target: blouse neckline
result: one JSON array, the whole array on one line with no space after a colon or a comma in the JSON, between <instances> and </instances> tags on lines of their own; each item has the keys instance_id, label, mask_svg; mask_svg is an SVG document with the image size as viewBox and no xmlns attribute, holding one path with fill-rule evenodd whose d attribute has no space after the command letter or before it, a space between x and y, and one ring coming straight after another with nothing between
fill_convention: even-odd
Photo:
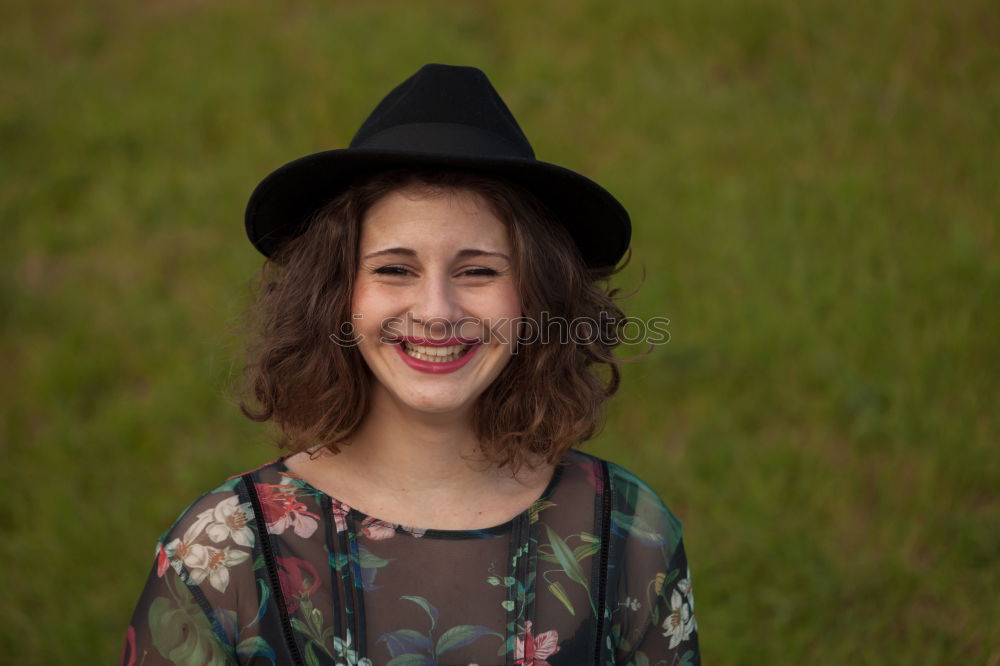
<instances>
[{"instance_id":1,"label":"blouse neckline","mask_svg":"<svg viewBox=\"0 0 1000 666\"><path fill-rule=\"evenodd\" d=\"M288 468L285 462L287 457L294 454L287 454L276 459L274 463L280 474L296 479L307 491L329 501L335 510L340 509L363 527L372 524L393 527L397 533L415 537L446 539L462 539L492 537L508 533L519 519L529 517L532 509L541 502L548 501L554 492L563 473L563 467L569 463L564 459L559 460L554 467L552 475L547 485L540 495L528 507L511 519L500 524L482 528L456 530L408 526L381 519L363 512L322 491Z\"/></svg>"}]
</instances>

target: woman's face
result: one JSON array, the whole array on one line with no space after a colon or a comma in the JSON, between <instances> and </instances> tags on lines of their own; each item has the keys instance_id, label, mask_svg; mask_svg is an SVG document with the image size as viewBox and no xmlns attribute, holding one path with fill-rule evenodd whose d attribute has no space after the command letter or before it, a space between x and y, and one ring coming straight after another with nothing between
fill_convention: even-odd
<instances>
[{"instance_id":1,"label":"woman's face","mask_svg":"<svg viewBox=\"0 0 1000 666\"><path fill-rule=\"evenodd\" d=\"M510 334L521 311L513 270L512 254L506 226L478 194L465 190L426 193L416 188L397 190L378 200L363 218L358 268L352 299L352 313L355 332L360 335L359 350L374 375L376 402L389 396L401 408L423 412L460 414L471 407L478 396L494 381L511 358L515 343Z\"/></svg>"}]
</instances>

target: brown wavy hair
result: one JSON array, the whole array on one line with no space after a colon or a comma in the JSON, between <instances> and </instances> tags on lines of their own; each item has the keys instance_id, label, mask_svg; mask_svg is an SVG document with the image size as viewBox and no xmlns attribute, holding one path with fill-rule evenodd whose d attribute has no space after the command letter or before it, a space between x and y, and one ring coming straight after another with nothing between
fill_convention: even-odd
<instances>
[{"instance_id":1,"label":"brown wavy hair","mask_svg":"<svg viewBox=\"0 0 1000 666\"><path fill-rule=\"evenodd\" d=\"M515 278L524 317L533 322L588 320L596 324L587 338L558 345L530 339L519 340L516 354L474 404L474 430L486 460L515 472L538 457L554 464L566 450L594 436L602 423L604 403L619 389L621 361L613 356L625 315L615 304L618 289L608 289L609 278L625 267L588 270L568 232L528 189L496 178L464 171L397 169L362 177L316 213L303 234L287 242L265 262L255 280L255 301L244 313L241 333L248 333L247 359L237 397L242 414L255 422L273 421L281 430L278 446L297 452L320 445L337 454L360 425L370 407L372 375L356 347L336 343L330 336L350 337L351 307L363 218L374 203L394 190L415 187L434 197L459 188L480 195L507 227L512 247Z\"/></svg>"}]
</instances>

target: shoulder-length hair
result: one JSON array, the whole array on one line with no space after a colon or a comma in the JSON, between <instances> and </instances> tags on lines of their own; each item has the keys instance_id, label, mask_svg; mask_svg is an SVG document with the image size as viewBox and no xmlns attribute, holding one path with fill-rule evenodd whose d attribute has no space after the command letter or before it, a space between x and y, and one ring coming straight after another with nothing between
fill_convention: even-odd
<instances>
[{"instance_id":1,"label":"shoulder-length hair","mask_svg":"<svg viewBox=\"0 0 1000 666\"><path fill-rule=\"evenodd\" d=\"M433 196L459 189L477 193L507 227L512 248L515 278L524 317L534 335L519 337L517 350L499 376L476 400L473 420L482 453L490 462L515 472L538 457L554 464L566 450L594 436L601 424L604 404L618 389L620 379L619 360L613 356L625 315L613 302L618 290L608 289L607 280L622 268L588 269L568 232L528 189L490 176L465 171L397 169L363 177L317 212L303 234L287 242L264 263L256 279L256 299L244 316L244 331L250 334L239 407L247 418L259 422L271 420L282 429L278 446L296 452L320 446L337 453L357 429L370 409L372 376L357 347L336 342L350 332L351 298L358 268L361 225L368 209L381 198L398 189L416 187ZM247 393L260 405L255 409L246 398Z\"/></svg>"}]
</instances>

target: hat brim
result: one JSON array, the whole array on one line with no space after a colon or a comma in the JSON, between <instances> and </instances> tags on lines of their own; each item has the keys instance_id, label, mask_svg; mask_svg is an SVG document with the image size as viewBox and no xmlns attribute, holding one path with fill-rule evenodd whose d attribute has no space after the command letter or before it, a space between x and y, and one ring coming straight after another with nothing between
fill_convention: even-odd
<instances>
[{"instance_id":1,"label":"hat brim","mask_svg":"<svg viewBox=\"0 0 1000 666\"><path fill-rule=\"evenodd\" d=\"M255 248L269 258L283 243L303 233L315 212L344 190L360 175L398 167L447 167L499 177L524 187L534 193L553 213L574 239L587 266L593 268L615 267L627 250L631 234L630 218L624 207L605 189L585 176L557 165L532 159L505 157L486 158L403 151L346 148L319 152L297 159L278 168L261 181L250 196L245 214L246 233Z\"/></svg>"}]
</instances>

